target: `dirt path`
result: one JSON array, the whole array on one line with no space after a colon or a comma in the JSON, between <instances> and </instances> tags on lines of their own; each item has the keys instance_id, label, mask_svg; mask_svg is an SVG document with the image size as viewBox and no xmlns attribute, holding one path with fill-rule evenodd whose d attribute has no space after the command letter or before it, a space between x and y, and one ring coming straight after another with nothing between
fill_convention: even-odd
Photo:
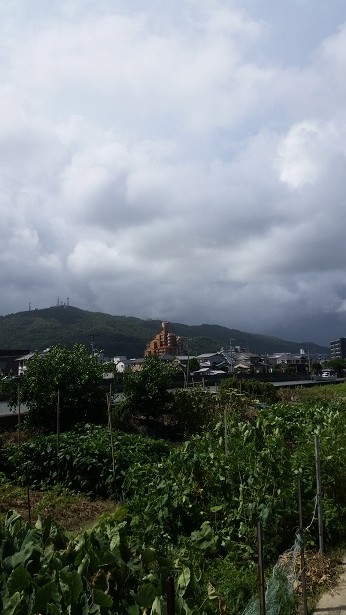
<instances>
[{"instance_id":1,"label":"dirt path","mask_svg":"<svg viewBox=\"0 0 346 615\"><path fill-rule=\"evenodd\" d=\"M343 570L335 588L322 596L317 605L314 612L314 615L346 615L346 553L342 559L343 565Z\"/></svg>"}]
</instances>

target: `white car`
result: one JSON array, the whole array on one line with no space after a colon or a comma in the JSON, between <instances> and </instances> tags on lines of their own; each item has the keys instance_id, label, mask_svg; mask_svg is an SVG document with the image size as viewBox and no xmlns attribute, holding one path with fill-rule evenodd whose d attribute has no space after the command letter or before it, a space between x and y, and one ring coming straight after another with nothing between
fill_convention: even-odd
<instances>
[{"instance_id":1,"label":"white car","mask_svg":"<svg viewBox=\"0 0 346 615\"><path fill-rule=\"evenodd\" d=\"M326 370L322 372L322 378L332 380L336 380L337 376L337 374L336 373L329 370Z\"/></svg>"}]
</instances>

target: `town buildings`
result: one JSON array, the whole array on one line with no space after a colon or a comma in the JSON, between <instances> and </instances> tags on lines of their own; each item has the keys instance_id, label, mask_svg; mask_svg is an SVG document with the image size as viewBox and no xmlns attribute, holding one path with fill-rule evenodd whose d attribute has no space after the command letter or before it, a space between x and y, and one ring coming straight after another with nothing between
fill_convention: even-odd
<instances>
[{"instance_id":1,"label":"town buildings","mask_svg":"<svg viewBox=\"0 0 346 615\"><path fill-rule=\"evenodd\" d=\"M183 340L180 336L169 330L168 322L163 321L160 330L147 345L143 356L138 358L128 358L124 356L109 358L105 357L103 351L96 351L92 342L92 353L103 365L114 363L116 372L138 371L142 369L145 357L158 356L162 361L172 362L179 367L187 377L193 374L200 375L245 374L258 376L273 374L298 373L302 376L309 377L314 357L302 349L297 353L278 352L270 355L251 352L239 346L231 345L226 349L222 348L217 351L195 355L191 353L187 344L185 349ZM12 370L20 375L25 375L28 363L34 354L24 350L22 356L18 356L21 351L17 351L16 356L12 358L12 363L18 367ZM332 356L346 357L346 338L340 338L331 342ZM105 374L110 378L114 372L114 368L105 370ZM46 349L41 354L42 356L50 350ZM3 359L2 365L6 366ZM323 362L322 357L318 358Z\"/></svg>"}]
</instances>

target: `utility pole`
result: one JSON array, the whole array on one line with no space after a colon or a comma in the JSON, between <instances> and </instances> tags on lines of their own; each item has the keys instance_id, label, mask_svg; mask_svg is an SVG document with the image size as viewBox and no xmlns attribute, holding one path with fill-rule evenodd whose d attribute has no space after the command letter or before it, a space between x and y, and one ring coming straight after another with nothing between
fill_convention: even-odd
<instances>
[{"instance_id":1,"label":"utility pole","mask_svg":"<svg viewBox=\"0 0 346 615\"><path fill-rule=\"evenodd\" d=\"M230 352L231 370L231 374L235 373L234 372L233 356L233 352L232 341L235 341L235 338L230 338Z\"/></svg>"},{"instance_id":2,"label":"utility pole","mask_svg":"<svg viewBox=\"0 0 346 615\"><path fill-rule=\"evenodd\" d=\"M95 356L95 338L93 333L91 336L91 346L92 356Z\"/></svg>"},{"instance_id":3,"label":"utility pole","mask_svg":"<svg viewBox=\"0 0 346 615\"><path fill-rule=\"evenodd\" d=\"M308 369L310 375L311 373L311 362L310 349L310 345L308 345Z\"/></svg>"},{"instance_id":4,"label":"utility pole","mask_svg":"<svg viewBox=\"0 0 346 615\"><path fill-rule=\"evenodd\" d=\"M186 374L186 388L188 388L190 365L190 355L189 344L190 340L188 337L187 342L187 356L188 356Z\"/></svg>"}]
</instances>

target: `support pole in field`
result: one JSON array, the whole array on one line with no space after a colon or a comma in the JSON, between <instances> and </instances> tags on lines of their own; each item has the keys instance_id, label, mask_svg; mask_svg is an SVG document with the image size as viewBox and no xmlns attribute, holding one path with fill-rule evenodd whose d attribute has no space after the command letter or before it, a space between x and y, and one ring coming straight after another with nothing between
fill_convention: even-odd
<instances>
[{"instance_id":1,"label":"support pole in field","mask_svg":"<svg viewBox=\"0 0 346 615\"><path fill-rule=\"evenodd\" d=\"M110 432L111 428L111 414L110 412L111 402L112 388L110 383L109 391L110 392L106 394L107 406L108 424L108 429Z\"/></svg>"},{"instance_id":2,"label":"support pole in field","mask_svg":"<svg viewBox=\"0 0 346 615\"><path fill-rule=\"evenodd\" d=\"M299 521L299 536L300 548L301 570L302 593L303 603L303 615L308 615L307 598L306 578L305 569L305 556L304 547L303 524L302 502L301 489L301 480L298 476L297 486L298 490L298 499Z\"/></svg>"},{"instance_id":3,"label":"support pole in field","mask_svg":"<svg viewBox=\"0 0 346 615\"><path fill-rule=\"evenodd\" d=\"M110 434L111 451L112 457L112 466L113 478L115 475L115 462L114 445L112 428L111 407L111 384L110 386L110 390L108 394L107 395L107 401L108 423L108 427Z\"/></svg>"},{"instance_id":4,"label":"support pole in field","mask_svg":"<svg viewBox=\"0 0 346 615\"><path fill-rule=\"evenodd\" d=\"M257 535L258 557L258 566L259 588L259 597L260 615L266 615L265 596L265 586L264 573L263 550L263 538L262 525L260 521L258 521L257 526Z\"/></svg>"},{"instance_id":5,"label":"support pole in field","mask_svg":"<svg viewBox=\"0 0 346 615\"><path fill-rule=\"evenodd\" d=\"M29 485L27 485L27 498L28 516L29 521L30 525L32 523L31 510L31 505L30 494Z\"/></svg>"},{"instance_id":6,"label":"support pole in field","mask_svg":"<svg viewBox=\"0 0 346 615\"><path fill-rule=\"evenodd\" d=\"M316 469L317 503L318 525L319 547L319 551L320 555L324 555L324 547L323 524L322 496L321 472L320 465L320 442L319 437L315 434L315 455Z\"/></svg>"},{"instance_id":7,"label":"support pole in field","mask_svg":"<svg viewBox=\"0 0 346 615\"><path fill-rule=\"evenodd\" d=\"M56 419L56 439L57 457L58 457L59 451L59 447L60 427L60 392L58 389L57 396L57 400Z\"/></svg>"},{"instance_id":8,"label":"support pole in field","mask_svg":"<svg viewBox=\"0 0 346 615\"><path fill-rule=\"evenodd\" d=\"M176 612L175 607L175 589L174 578L175 577L171 576L167 578L166 590L167 596L167 615L175 615Z\"/></svg>"},{"instance_id":9,"label":"support pole in field","mask_svg":"<svg viewBox=\"0 0 346 615\"><path fill-rule=\"evenodd\" d=\"M20 383L18 382L17 394L18 414L18 422L17 426L18 434L18 447L20 446L21 442L21 412L20 393Z\"/></svg>"},{"instance_id":10,"label":"support pole in field","mask_svg":"<svg viewBox=\"0 0 346 615\"><path fill-rule=\"evenodd\" d=\"M224 407L223 417L224 423L224 447L225 455L227 456L229 451L228 450L228 435L227 416L227 409L225 405Z\"/></svg>"}]
</instances>

